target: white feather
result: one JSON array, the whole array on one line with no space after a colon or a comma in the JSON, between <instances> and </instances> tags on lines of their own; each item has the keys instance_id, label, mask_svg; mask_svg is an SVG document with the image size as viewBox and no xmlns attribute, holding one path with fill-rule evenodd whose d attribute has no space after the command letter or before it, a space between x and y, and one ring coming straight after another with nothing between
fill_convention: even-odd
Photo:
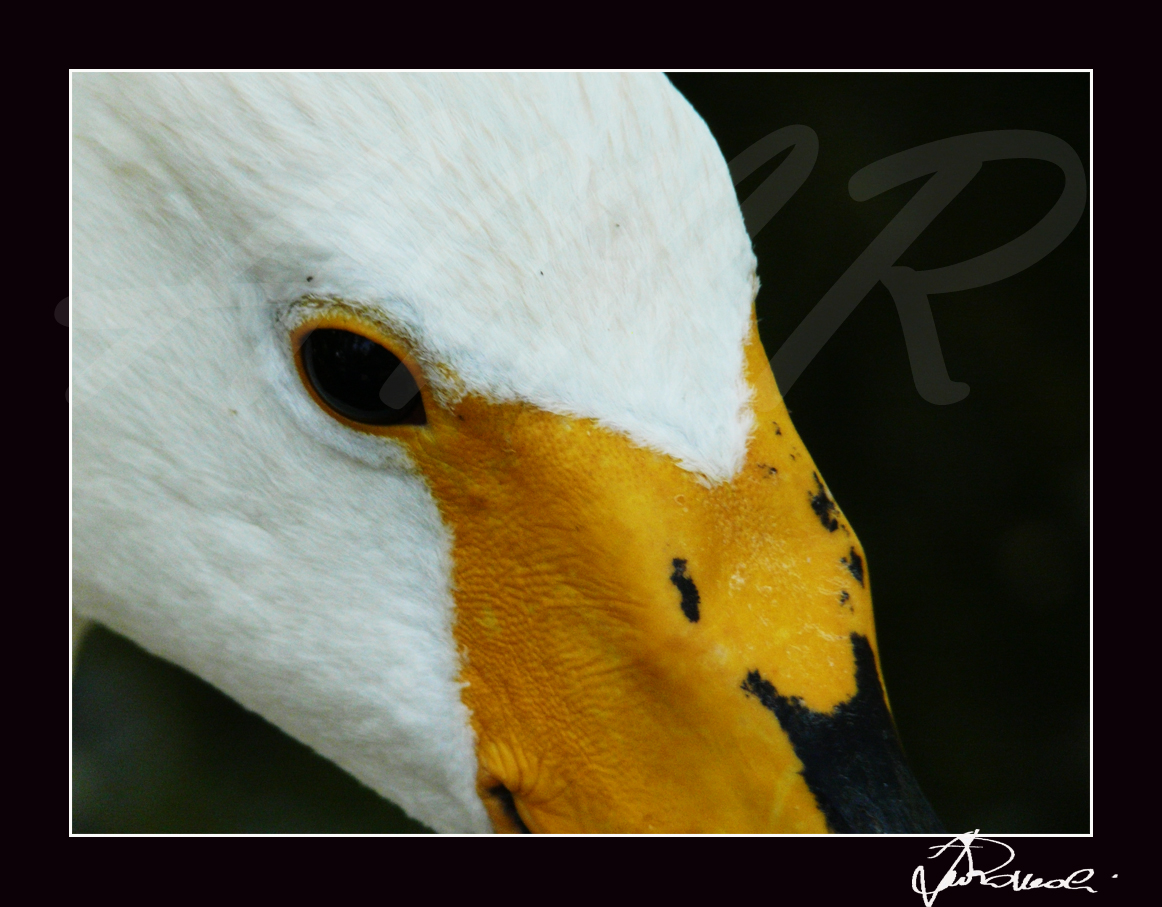
<instances>
[{"instance_id":1,"label":"white feather","mask_svg":"<svg viewBox=\"0 0 1162 907\"><path fill-rule=\"evenodd\" d=\"M751 423L742 352L756 286L755 263L724 160L704 123L662 76L79 75L74 80L74 541L76 609L206 678L438 830L489 830L476 790L472 732L458 692L450 532L402 448L339 426L309 399L294 370L286 337L307 296L337 297L361 305L409 338L443 400L468 392L594 419L715 483L732 477L742 464Z\"/></svg>"}]
</instances>

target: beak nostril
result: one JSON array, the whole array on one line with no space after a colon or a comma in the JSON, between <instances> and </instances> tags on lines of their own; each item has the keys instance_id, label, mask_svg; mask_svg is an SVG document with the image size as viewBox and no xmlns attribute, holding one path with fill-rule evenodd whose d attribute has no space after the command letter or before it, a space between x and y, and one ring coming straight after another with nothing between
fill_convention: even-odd
<instances>
[{"instance_id":1,"label":"beak nostril","mask_svg":"<svg viewBox=\"0 0 1162 907\"><path fill-rule=\"evenodd\" d=\"M675 557L672 561L673 570L670 579L681 594L681 601L680 605L683 613L690 622L697 622L700 617L699 605L700 601L700 596L696 586L686 570L687 560Z\"/></svg>"}]
</instances>

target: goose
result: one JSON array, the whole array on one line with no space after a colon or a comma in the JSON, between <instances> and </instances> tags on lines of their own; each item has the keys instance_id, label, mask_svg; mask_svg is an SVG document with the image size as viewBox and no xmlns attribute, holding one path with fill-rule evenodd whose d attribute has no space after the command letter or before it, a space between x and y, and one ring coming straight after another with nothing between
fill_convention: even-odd
<instances>
[{"instance_id":1,"label":"goose","mask_svg":"<svg viewBox=\"0 0 1162 907\"><path fill-rule=\"evenodd\" d=\"M323 755L437 832L929 832L940 825L904 762L882 686L866 563L858 540L793 428L756 329L757 265L723 157L704 122L662 75L78 74L73 81L73 640L94 621L198 675Z\"/></svg>"}]
</instances>

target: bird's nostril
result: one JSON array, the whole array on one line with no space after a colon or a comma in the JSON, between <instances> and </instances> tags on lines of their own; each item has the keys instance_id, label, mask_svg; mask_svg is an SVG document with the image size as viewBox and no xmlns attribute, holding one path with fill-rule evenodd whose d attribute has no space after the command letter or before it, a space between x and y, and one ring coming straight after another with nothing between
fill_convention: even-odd
<instances>
[{"instance_id":1,"label":"bird's nostril","mask_svg":"<svg viewBox=\"0 0 1162 907\"><path fill-rule=\"evenodd\" d=\"M700 595L692 579L687 572L686 568L687 560L675 557L672 561L673 571L670 580L681 593L681 599L680 606L683 613L690 622L697 622L700 617L699 605L700 601Z\"/></svg>"}]
</instances>

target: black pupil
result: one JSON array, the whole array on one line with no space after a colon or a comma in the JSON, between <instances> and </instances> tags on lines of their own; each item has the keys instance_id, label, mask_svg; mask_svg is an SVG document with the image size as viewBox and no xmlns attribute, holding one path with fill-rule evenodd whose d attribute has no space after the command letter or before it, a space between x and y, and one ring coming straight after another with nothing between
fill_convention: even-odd
<instances>
[{"instance_id":1,"label":"black pupil","mask_svg":"<svg viewBox=\"0 0 1162 907\"><path fill-rule=\"evenodd\" d=\"M316 329L305 338L301 351L305 371L315 390L325 402L340 414L354 421L371 425L422 424L426 421L419 389L409 369L390 351L360 334L338 329Z\"/></svg>"}]
</instances>

